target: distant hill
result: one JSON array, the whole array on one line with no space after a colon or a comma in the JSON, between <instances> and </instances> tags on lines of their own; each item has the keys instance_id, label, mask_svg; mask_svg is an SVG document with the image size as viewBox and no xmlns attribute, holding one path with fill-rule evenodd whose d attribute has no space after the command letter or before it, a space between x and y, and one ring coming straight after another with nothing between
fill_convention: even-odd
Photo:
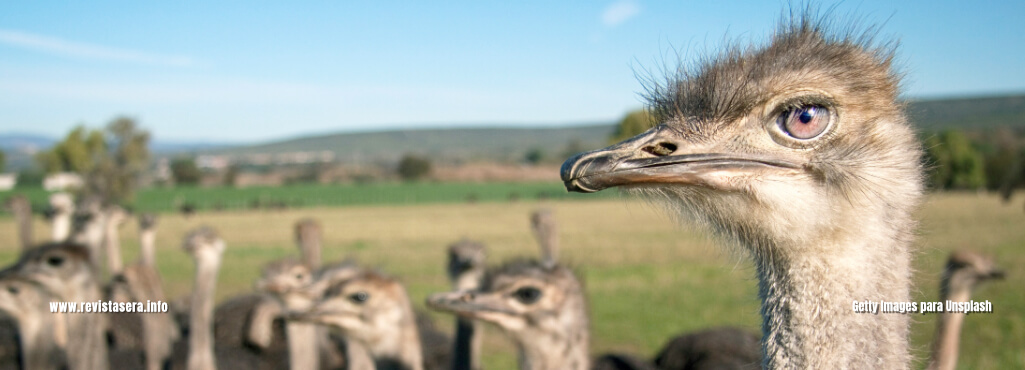
<instances>
[{"instance_id":1,"label":"distant hill","mask_svg":"<svg viewBox=\"0 0 1025 370\"><path fill-rule=\"evenodd\" d=\"M604 147L613 128L611 123L557 128L488 128L424 129L355 133L341 133L302 137L274 142L209 151L209 153L238 155L253 154L269 154L302 151L331 151L344 160L360 162L373 161L394 161L405 153L416 153L443 160L519 160L531 149L540 149L548 156L557 156L565 153L570 142L576 140L580 151ZM975 130L1006 126L1025 129L1025 94L1003 96L922 100L909 102L907 109L911 122L926 132L950 129Z\"/></svg>"},{"instance_id":2,"label":"distant hill","mask_svg":"<svg viewBox=\"0 0 1025 370\"><path fill-rule=\"evenodd\" d=\"M50 147L56 140L47 136L28 133L9 133L5 134L0 134L0 149L7 151L30 151L44 149Z\"/></svg>"},{"instance_id":3,"label":"distant hill","mask_svg":"<svg viewBox=\"0 0 1025 370\"><path fill-rule=\"evenodd\" d=\"M199 153L237 155L301 152L332 151L342 162L394 162L406 152L429 156L437 161L462 162L479 160L518 161L523 159L529 150L540 150L547 159L563 157L570 151L581 151L604 147L613 129L613 122L564 127L505 127L399 130L312 135L259 144L231 146L215 143L170 142L155 141L150 148L159 156L170 156L176 153ZM949 129L976 130L1007 126L1025 131L1025 93L999 96L918 100L909 102L907 109L910 121L924 132L933 132ZM0 134L0 148L8 152L8 161L12 168L31 164L29 153L49 147L56 140L45 136L21 133Z\"/></svg>"},{"instance_id":4,"label":"distant hill","mask_svg":"<svg viewBox=\"0 0 1025 370\"><path fill-rule=\"evenodd\" d=\"M407 153L425 155L437 160L450 161L494 160L511 161L521 160L527 152L536 149L548 157L561 156L569 150L578 151L604 147L613 128L612 123L554 128L469 128L404 130L357 133L343 133L304 137L256 145L209 151L212 154L242 155L310 151L331 151L344 161L360 162L383 161L394 161Z\"/></svg>"},{"instance_id":5,"label":"distant hill","mask_svg":"<svg viewBox=\"0 0 1025 370\"><path fill-rule=\"evenodd\" d=\"M957 129L968 130L989 129L1001 126L1007 126L1020 129L1025 129L1025 94L985 97L936 99L914 101L909 104L907 110L910 121L924 131L939 131L947 129Z\"/></svg>"}]
</instances>

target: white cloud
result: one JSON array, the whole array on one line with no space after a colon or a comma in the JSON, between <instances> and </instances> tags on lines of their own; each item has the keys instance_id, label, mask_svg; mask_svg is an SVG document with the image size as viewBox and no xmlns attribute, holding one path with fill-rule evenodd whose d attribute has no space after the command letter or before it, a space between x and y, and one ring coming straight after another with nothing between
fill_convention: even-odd
<instances>
[{"instance_id":1,"label":"white cloud","mask_svg":"<svg viewBox=\"0 0 1025 370\"><path fill-rule=\"evenodd\" d=\"M629 0L622 0L614 3L605 8L602 14L601 19L604 25L608 27L614 27L634 17L640 13L640 7L635 1Z\"/></svg>"},{"instance_id":2,"label":"white cloud","mask_svg":"<svg viewBox=\"0 0 1025 370\"><path fill-rule=\"evenodd\" d=\"M0 29L0 44L73 58L110 61L163 66L187 67L196 65L196 61L190 57L169 55L162 55L77 42L69 41L57 38L4 29Z\"/></svg>"}]
</instances>

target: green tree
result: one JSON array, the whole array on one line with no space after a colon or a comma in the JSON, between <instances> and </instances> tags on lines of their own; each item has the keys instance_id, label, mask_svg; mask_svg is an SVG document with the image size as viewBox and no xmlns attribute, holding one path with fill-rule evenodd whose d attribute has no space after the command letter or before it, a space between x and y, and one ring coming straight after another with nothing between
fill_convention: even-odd
<instances>
[{"instance_id":1,"label":"green tree","mask_svg":"<svg viewBox=\"0 0 1025 370\"><path fill-rule=\"evenodd\" d=\"M50 150L37 155L36 159L47 173L62 172L74 172L82 175L85 181L83 195L96 198L105 204L122 204L133 198L135 186L149 165L150 155L148 147L150 137L148 132L138 128L134 120L126 117L114 118L103 130L91 130L81 125L76 127Z\"/></svg>"},{"instance_id":2,"label":"green tree","mask_svg":"<svg viewBox=\"0 0 1025 370\"><path fill-rule=\"evenodd\" d=\"M428 175L431 170L431 164L428 159L418 156L410 154L406 154L401 159L398 166L398 173L401 178L406 181L416 181Z\"/></svg>"},{"instance_id":3,"label":"green tree","mask_svg":"<svg viewBox=\"0 0 1025 370\"><path fill-rule=\"evenodd\" d=\"M175 184L180 185L193 185L198 184L201 178L202 174L195 162L192 158L183 157L174 159L170 164L171 174Z\"/></svg>"},{"instance_id":4,"label":"green tree","mask_svg":"<svg viewBox=\"0 0 1025 370\"><path fill-rule=\"evenodd\" d=\"M930 175L930 181L935 189L978 189L986 186L986 174L983 156L972 144L968 137L959 131L949 130L926 139L927 156L934 167Z\"/></svg>"},{"instance_id":5,"label":"green tree","mask_svg":"<svg viewBox=\"0 0 1025 370\"><path fill-rule=\"evenodd\" d=\"M107 148L104 133L98 130L90 130L84 126L80 125L72 129L64 139L55 144L50 150L38 153L35 159L47 173L66 172L72 172L84 174L92 170L95 165L105 157Z\"/></svg>"},{"instance_id":6,"label":"green tree","mask_svg":"<svg viewBox=\"0 0 1025 370\"><path fill-rule=\"evenodd\" d=\"M541 162L544 158L544 153L542 149L538 148L531 148L526 154L524 158L525 162L530 164L535 165Z\"/></svg>"},{"instance_id":7,"label":"green tree","mask_svg":"<svg viewBox=\"0 0 1025 370\"><path fill-rule=\"evenodd\" d=\"M4 151L0 150L0 173L1 173L5 170L6 166L6 156Z\"/></svg>"},{"instance_id":8,"label":"green tree","mask_svg":"<svg viewBox=\"0 0 1025 370\"><path fill-rule=\"evenodd\" d=\"M655 118L647 111L642 109L630 112L618 123L610 138L610 143L617 143L626 139L630 138L646 131L655 125Z\"/></svg>"}]
</instances>

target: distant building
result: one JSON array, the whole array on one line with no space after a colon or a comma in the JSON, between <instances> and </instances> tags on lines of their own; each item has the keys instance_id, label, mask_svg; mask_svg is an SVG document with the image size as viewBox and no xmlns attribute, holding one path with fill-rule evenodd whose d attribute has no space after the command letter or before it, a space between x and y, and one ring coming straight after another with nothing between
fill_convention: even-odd
<instances>
[{"instance_id":1,"label":"distant building","mask_svg":"<svg viewBox=\"0 0 1025 370\"><path fill-rule=\"evenodd\" d=\"M0 174L0 191L7 191L12 190L16 186L17 182L17 177L18 177L16 173L8 173L4 174Z\"/></svg>"},{"instance_id":2,"label":"distant building","mask_svg":"<svg viewBox=\"0 0 1025 370\"><path fill-rule=\"evenodd\" d=\"M273 172L269 173L239 173L235 175L233 186L241 188L255 186L282 186L285 182L285 177L280 173Z\"/></svg>"},{"instance_id":3,"label":"distant building","mask_svg":"<svg viewBox=\"0 0 1025 370\"><path fill-rule=\"evenodd\" d=\"M229 157L220 155L200 155L195 158L196 166L201 169L208 170L226 170L231 164L231 160Z\"/></svg>"},{"instance_id":4,"label":"distant building","mask_svg":"<svg viewBox=\"0 0 1025 370\"><path fill-rule=\"evenodd\" d=\"M65 172L51 174L46 176L43 181L43 186L46 191L63 191L77 188L81 188L84 184L83 178L79 175L75 173Z\"/></svg>"}]
</instances>

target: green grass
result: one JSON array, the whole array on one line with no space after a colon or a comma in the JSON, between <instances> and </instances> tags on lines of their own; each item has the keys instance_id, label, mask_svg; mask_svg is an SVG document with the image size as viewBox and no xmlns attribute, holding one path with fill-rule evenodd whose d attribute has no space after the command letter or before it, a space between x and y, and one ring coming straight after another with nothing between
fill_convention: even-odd
<instances>
[{"instance_id":1,"label":"green grass","mask_svg":"<svg viewBox=\"0 0 1025 370\"><path fill-rule=\"evenodd\" d=\"M183 234L202 223L217 227L229 244L216 292L220 299L251 291L261 266L272 259L296 253L291 234L291 223L303 217L317 217L325 226L324 261L337 260L349 255L398 277L407 285L412 300L420 309L427 294L450 289L444 273L445 246L465 236L487 243L491 264L515 256L535 256L538 250L528 227L528 213L542 204L554 208L559 224L563 260L574 267L584 278L592 313L593 352L620 351L651 357L672 335L713 326L734 325L758 332L760 324L753 267L741 258L729 255L699 232L679 227L637 200L518 202L379 205L241 212L201 213L189 220L177 214L165 214L160 221L158 260L168 297L181 297L191 291L193 269L191 261L179 248ZM980 286L973 298L992 301L996 312L967 316L961 343L960 369L1025 368L1025 295L1020 287L1025 286L1025 216L1019 204L1003 207L995 197L970 194L933 194L921 210L913 295L916 301L937 299L940 270L951 249L966 248L993 255L1008 272L1007 279ZM515 348L495 328L486 329L483 360L488 369L515 369ZM912 330L913 351L919 359L914 368L923 368L935 325L935 315L915 315ZM15 227L9 217L0 217L0 265L16 259ZM133 224L121 229L125 259L131 261L137 253L137 235ZM439 327L449 330L452 317L434 312ZM36 237L44 238L49 228L40 220L36 220Z\"/></svg>"},{"instance_id":2,"label":"green grass","mask_svg":"<svg viewBox=\"0 0 1025 370\"><path fill-rule=\"evenodd\" d=\"M597 196L565 192L563 184L556 182L524 183L449 183L416 182L412 183L381 183L336 185L302 184L279 187L255 187L243 188L221 187L206 188L202 187L152 188L139 191L131 204L133 209L144 212L169 212L177 210L176 204L191 203L201 211L218 208L239 210L250 209L255 203L265 208L270 204L284 204L290 208L368 205L405 205L435 203L458 203L526 201L541 199L591 199ZM47 203L48 192L40 188L32 188L0 193L0 202L13 194L24 194L29 198L35 209L44 209ZM612 193L596 195L603 198L616 196Z\"/></svg>"}]
</instances>

